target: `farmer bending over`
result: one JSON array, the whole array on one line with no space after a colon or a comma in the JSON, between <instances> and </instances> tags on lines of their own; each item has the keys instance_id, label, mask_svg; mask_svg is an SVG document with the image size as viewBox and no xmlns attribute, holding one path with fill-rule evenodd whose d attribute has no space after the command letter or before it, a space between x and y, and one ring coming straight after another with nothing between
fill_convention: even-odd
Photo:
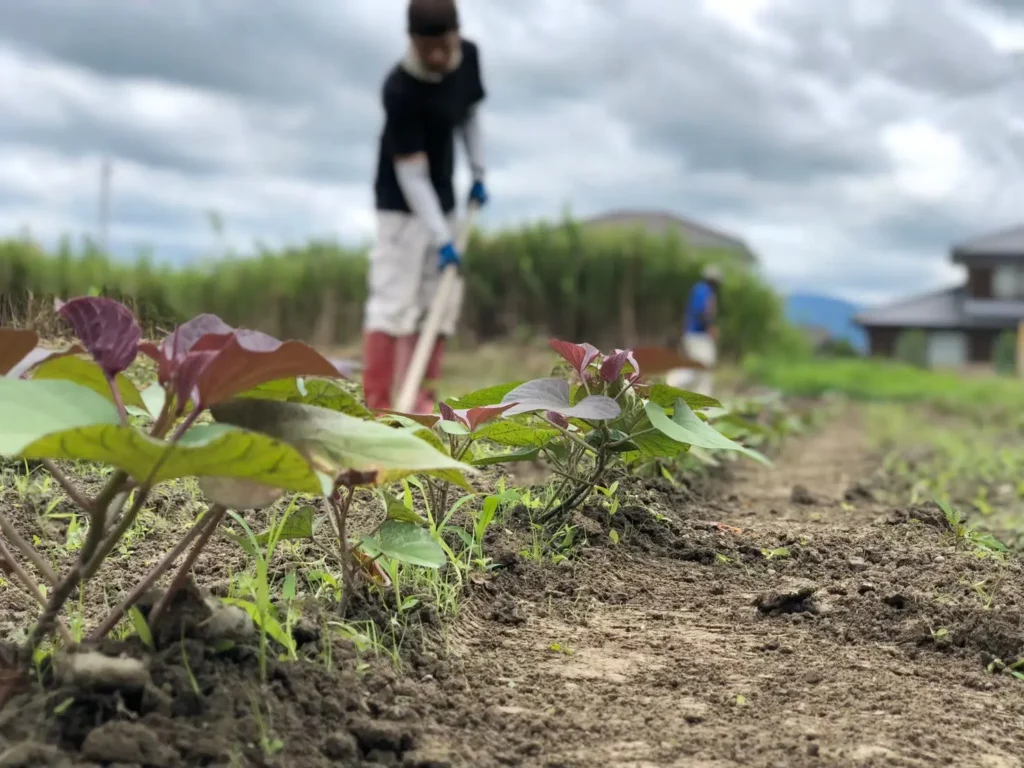
<instances>
[{"instance_id":1,"label":"farmer bending over","mask_svg":"<svg viewBox=\"0 0 1024 768\"><path fill-rule=\"evenodd\" d=\"M408 8L409 48L404 58L389 73L383 85L384 127L380 140L375 186L377 238L369 260L368 297L364 315L364 395L369 408L390 408L393 389L402 381L418 337L418 331L438 287L441 269L450 264L461 264L455 243L454 135L461 134L474 178L469 198L482 206L486 201L479 106L485 97L477 45L461 37L455 0L410 0ZM420 414L433 412L435 395L431 386L440 376L445 337L454 333L461 308L463 288L461 276L441 320L439 338L430 356L416 408Z\"/></svg>"},{"instance_id":2,"label":"farmer bending over","mask_svg":"<svg viewBox=\"0 0 1024 768\"><path fill-rule=\"evenodd\" d=\"M706 370L677 369L669 373L668 384L708 396L712 395L713 383L713 368L717 362L718 318L718 296L722 275L720 268L715 265L708 265L704 270L702 279L693 286L690 293L685 314L681 345L682 351L691 359L706 366Z\"/></svg>"}]
</instances>

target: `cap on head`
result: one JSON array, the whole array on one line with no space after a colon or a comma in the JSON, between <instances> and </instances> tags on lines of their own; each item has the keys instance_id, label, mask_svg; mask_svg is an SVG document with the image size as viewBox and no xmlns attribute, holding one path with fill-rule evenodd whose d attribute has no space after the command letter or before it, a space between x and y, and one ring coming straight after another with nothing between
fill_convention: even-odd
<instances>
[{"instance_id":1,"label":"cap on head","mask_svg":"<svg viewBox=\"0 0 1024 768\"><path fill-rule=\"evenodd\" d=\"M459 19L455 0L410 0L407 13L408 31L411 36L437 38L459 30Z\"/></svg>"},{"instance_id":2,"label":"cap on head","mask_svg":"<svg viewBox=\"0 0 1024 768\"><path fill-rule=\"evenodd\" d=\"M703 271L703 276L705 280L716 282L721 282L723 275L721 268L716 264L707 264Z\"/></svg>"}]
</instances>

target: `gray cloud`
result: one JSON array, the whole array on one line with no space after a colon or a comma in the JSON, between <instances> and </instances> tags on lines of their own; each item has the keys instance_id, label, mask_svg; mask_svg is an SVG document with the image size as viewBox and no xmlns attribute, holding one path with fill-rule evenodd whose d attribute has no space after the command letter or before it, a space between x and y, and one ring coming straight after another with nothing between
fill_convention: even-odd
<instances>
[{"instance_id":1,"label":"gray cloud","mask_svg":"<svg viewBox=\"0 0 1024 768\"><path fill-rule=\"evenodd\" d=\"M566 202L581 215L609 208L659 207L736 231L761 252L782 287L816 287L859 295L921 287L913 274L937 275L949 242L1003 223L1022 191L1015 164L1024 148L1024 113L1007 94L1018 59L994 46L979 18L1024 18L1024 7L999 0L876 0L842 4L776 0L757 18L729 22L731 10L686 3L668 15L661 0L639 0L626 6L607 0L510 0L466 6L467 32L481 43L488 91L488 148L495 199L486 222L495 225L537 216L557 217ZM323 4L310 0L261 0L258 14L247 0L131 3L120 0L35 0L0 5L0 68L6 55L14 74L0 87L0 105L13 115L0 126L0 225L34 207L43 221L79 221L87 229L94 218L94 159L109 153L130 170L115 177L115 242L133 242L151 232L158 248L183 260L202 251L194 244L210 238L202 211L225 208L237 236L298 239L330 232L355 242L369 234L371 181L380 122L379 89L385 73L402 52L401 5L362 0ZM886 141L886 128L914 120L935 126L959 140L964 158L955 182L932 180L926 170L945 161L922 144L894 151ZM39 149L34 177L19 158L25 145ZM46 96L29 104L17 88ZM75 185L69 165L89 183ZM39 179L53 179L49 197Z\"/></svg>"}]
</instances>

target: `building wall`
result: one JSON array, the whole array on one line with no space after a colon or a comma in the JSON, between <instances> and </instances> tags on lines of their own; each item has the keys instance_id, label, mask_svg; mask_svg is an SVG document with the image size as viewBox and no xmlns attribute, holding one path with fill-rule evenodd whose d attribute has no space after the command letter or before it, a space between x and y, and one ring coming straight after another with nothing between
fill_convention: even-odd
<instances>
[{"instance_id":1,"label":"building wall","mask_svg":"<svg viewBox=\"0 0 1024 768\"><path fill-rule=\"evenodd\" d=\"M868 327L866 331L868 339L868 351L871 356L884 357L892 357L895 355L896 345L901 329L897 328L881 327Z\"/></svg>"},{"instance_id":2,"label":"building wall","mask_svg":"<svg viewBox=\"0 0 1024 768\"><path fill-rule=\"evenodd\" d=\"M993 362L996 343L1001 331L997 329L973 329L965 331L967 338L968 362L974 364L983 364L987 365ZM890 327L871 327L866 329L869 346L869 354L873 356L890 358L895 356L897 344L900 334L909 329Z\"/></svg>"},{"instance_id":3,"label":"building wall","mask_svg":"<svg viewBox=\"0 0 1024 768\"><path fill-rule=\"evenodd\" d=\"M968 345L969 363L991 363L994 359L996 342L1001 332L993 329L972 329L968 334Z\"/></svg>"}]
</instances>

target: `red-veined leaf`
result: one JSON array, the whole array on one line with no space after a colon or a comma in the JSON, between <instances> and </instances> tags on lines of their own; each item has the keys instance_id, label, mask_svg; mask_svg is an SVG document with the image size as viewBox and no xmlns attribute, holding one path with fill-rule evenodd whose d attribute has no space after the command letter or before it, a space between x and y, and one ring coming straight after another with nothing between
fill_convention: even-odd
<instances>
[{"instance_id":1,"label":"red-veined leaf","mask_svg":"<svg viewBox=\"0 0 1024 768\"><path fill-rule=\"evenodd\" d=\"M587 343L577 344L556 339L552 339L548 345L571 365L577 374L582 375L583 371L592 363L599 353L595 347Z\"/></svg>"},{"instance_id":2,"label":"red-veined leaf","mask_svg":"<svg viewBox=\"0 0 1024 768\"><path fill-rule=\"evenodd\" d=\"M112 377L128 368L137 356L141 337L141 328L131 311L121 303L105 297L80 297L64 303L58 302L58 312L71 326L76 336L84 345L97 364L104 370L108 377Z\"/></svg>"}]
</instances>

